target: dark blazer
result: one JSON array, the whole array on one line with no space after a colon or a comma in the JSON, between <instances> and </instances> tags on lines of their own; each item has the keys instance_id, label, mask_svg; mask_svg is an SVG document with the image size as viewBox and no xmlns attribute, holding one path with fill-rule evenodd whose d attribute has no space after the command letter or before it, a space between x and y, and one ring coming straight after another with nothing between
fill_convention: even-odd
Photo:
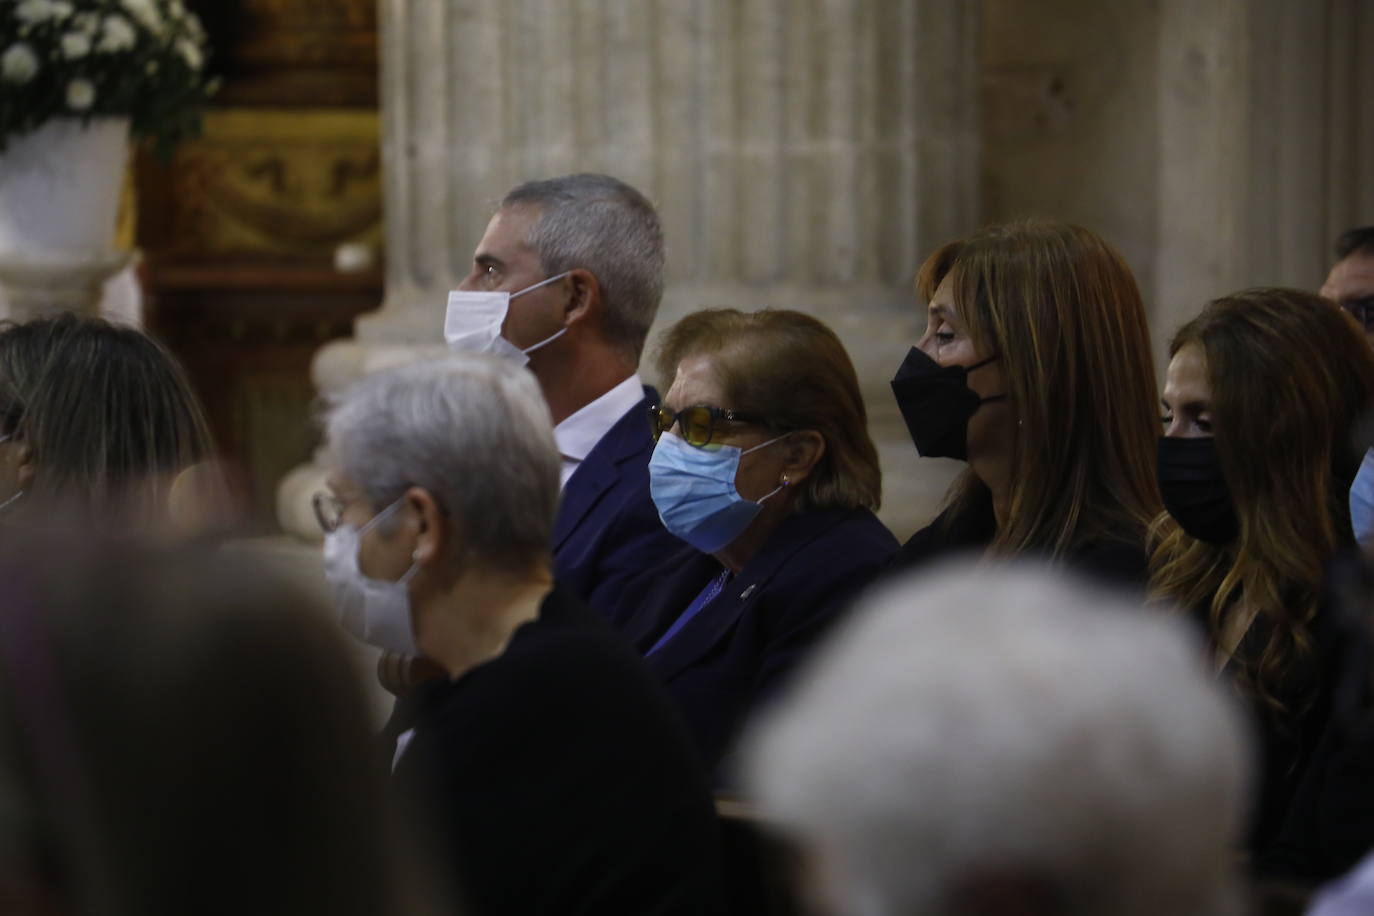
<instances>
[{"instance_id":1,"label":"dark blazer","mask_svg":"<svg viewBox=\"0 0 1374 916\"><path fill-rule=\"evenodd\" d=\"M720 765L745 720L783 685L791 673L898 546L890 531L867 509L836 509L807 512L789 517L722 591L648 661L678 702L703 758L717 773L718 784L729 780ZM624 614L633 621L626 631L641 652L648 652L704 588L723 569L718 560L684 545L674 556L627 589L624 600L635 606Z\"/></svg>"},{"instance_id":2,"label":"dark blazer","mask_svg":"<svg viewBox=\"0 0 1374 916\"><path fill-rule=\"evenodd\" d=\"M503 654L454 679L422 686L404 707L414 734L396 764L391 787L426 832L439 873L454 880L462 913L483 914L722 914L725 908L720 839L707 779L674 705L640 658L605 623L573 597L554 591L543 602L539 618L517 628Z\"/></svg>"},{"instance_id":3,"label":"dark blazer","mask_svg":"<svg viewBox=\"0 0 1374 916\"><path fill-rule=\"evenodd\" d=\"M566 483L553 530L554 575L560 587L577 596L621 629L628 621L616 617L617 608L622 614L626 609L616 601L622 583L663 562L668 555L679 550L683 543L664 529L650 495L648 465L654 446L646 416L648 407L657 402L658 394L646 385L644 398L605 433Z\"/></svg>"}]
</instances>

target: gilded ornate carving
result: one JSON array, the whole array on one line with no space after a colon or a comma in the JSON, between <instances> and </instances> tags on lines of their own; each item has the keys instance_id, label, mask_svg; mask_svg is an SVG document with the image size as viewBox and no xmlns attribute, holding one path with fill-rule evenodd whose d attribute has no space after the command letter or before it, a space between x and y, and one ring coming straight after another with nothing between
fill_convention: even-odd
<instances>
[{"instance_id":1,"label":"gilded ornate carving","mask_svg":"<svg viewBox=\"0 0 1374 916\"><path fill-rule=\"evenodd\" d=\"M156 245L163 253L203 257L217 255L328 258L337 246L346 242L379 243L381 236L382 201L376 115L372 112L239 110L213 112L207 119L204 137L179 149L166 181L167 224Z\"/></svg>"}]
</instances>

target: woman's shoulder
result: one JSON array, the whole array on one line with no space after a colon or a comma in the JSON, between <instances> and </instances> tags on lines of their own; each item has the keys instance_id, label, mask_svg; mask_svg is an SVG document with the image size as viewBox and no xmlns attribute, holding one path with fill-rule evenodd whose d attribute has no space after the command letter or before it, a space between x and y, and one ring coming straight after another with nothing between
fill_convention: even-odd
<instances>
[{"instance_id":1,"label":"woman's shoulder","mask_svg":"<svg viewBox=\"0 0 1374 916\"><path fill-rule=\"evenodd\" d=\"M911 535L892 558L891 567L893 571L915 568L935 559L946 558L961 554L981 552L991 543L996 534L996 522L990 498L983 499L979 493L963 507L948 506L931 522Z\"/></svg>"},{"instance_id":2,"label":"woman's shoulder","mask_svg":"<svg viewBox=\"0 0 1374 916\"><path fill-rule=\"evenodd\" d=\"M518 716L533 722L563 716L576 707L605 716L638 718L659 715L668 704L656 677L625 639L576 597L556 589L545 600L539 617L517 628L503 653L450 685L435 712L442 717Z\"/></svg>"},{"instance_id":3,"label":"woman's shoulder","mask_svg":"<svg viewBox=\"0 0 1374 916\"><path fill-rule=\"evenodd\" d=\"M781 561L789 566L801 563L821 574L826 567L884 565L900 545L891 532L871 510L861 507L836 509L821 509L800 513L792 517L756 557L761 565Z\"/></svg>"}]
</instances>

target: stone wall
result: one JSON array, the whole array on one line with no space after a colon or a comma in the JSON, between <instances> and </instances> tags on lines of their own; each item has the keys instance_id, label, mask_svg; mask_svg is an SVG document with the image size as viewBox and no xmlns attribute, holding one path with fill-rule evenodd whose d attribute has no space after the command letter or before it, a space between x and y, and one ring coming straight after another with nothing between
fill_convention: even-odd
<instances>
[{"instance_id":1,"label":"stone wall","mask_svg":"<svg viewBox=\"0 0 1374 916\"><path fill-rule=\"evenodd\" d=\"M1209 298L1249 285L1280 284L1316 289L1325 273L1334 236L1351 225L1374 223L1374 121L1367 100L1374 97L1374 66L1362 51L1374 37L1374 7L1356 0L1313 0L1299 4L1276 0L1127 0L1106 4L1083 0L983 0L982 68L984 214L990 221L1028 213L1058 216L1089 225L1120 248L1135 271L1151 313L1159 366L1168 336Z\"/></svg>"}]
</instances>

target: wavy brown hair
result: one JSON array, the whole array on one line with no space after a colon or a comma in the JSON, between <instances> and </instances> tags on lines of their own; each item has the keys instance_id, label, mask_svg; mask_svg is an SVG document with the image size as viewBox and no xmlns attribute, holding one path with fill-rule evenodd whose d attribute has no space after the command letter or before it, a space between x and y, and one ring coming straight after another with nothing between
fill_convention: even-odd
<instances>
[{"instance_id":1,"label":"wavy brown hair","mask_svg":"<svg viewBox=\"0 0 1374 916\"><path fill-rule=\"evenodd\" d=\"M690 314L665 332L658 349L658 370L665 384L671 382L682 359L701 354L712 356L715 375L728 404L715 405L766 418L770 427L779 433L805 429L818 431L825 441L825 452L807 479L797 488L796 511L837 507L878 509L881 497L881 474L877 453L868 431L866 411L854 368L842 343L829 327L811 316L796 311L765 309L749 313L733 309L709 309Z\"/></svg>"},{"instance_id":2,"label":"wavy brown hair","mask_svg":"<svg viewBox=\"0 0 1374 916\"><path fill-rule=\"evenodd\" d=\"M1152 527L1151 593L1208 614L1209 634L1218 638L1243 599L1269 626L1270 636L1257 657L1236 657L1238 681L1276 713L1297 713L1281 697L1293 692L1295 672L1311 649L1311 627L1321 600L1326 562L1338 545L1353 543L1347 497L1361 457L1354 434L1374 395L1374 356L1355 322L1336 305L1313 294L1291 289L1251 289L1212 301L1177 333L1170 345L1170 357L1186 346L1198 346L1205 360L1216 448L1241 531L1232 544L1217 546L1189 537L1165 512Z\"/></svg>"},{"instance_id":3,"label":"wavy brown hair","mask_svg":"<svg viewBox=\"0 0 1374 916\"><path fill-rule=\"evenodd\" d=\"M1078 226L1055 221L1030 220L989 227L938 249L922 264L915 284L918 295L928 302L942 281L950 280L954 304L980 353L998 358L1014 418L1009 510L989 550L996 553L1040 552L1056 558L1095 540L1144 541L1147 526L1161 508L1154 466L1157 433L1156 387L1145 311L1133 275L1121 255L1097 235ZM956 516L985 485L969 470L955 484L949 502Z\"/></svg>"}]
</instances>

